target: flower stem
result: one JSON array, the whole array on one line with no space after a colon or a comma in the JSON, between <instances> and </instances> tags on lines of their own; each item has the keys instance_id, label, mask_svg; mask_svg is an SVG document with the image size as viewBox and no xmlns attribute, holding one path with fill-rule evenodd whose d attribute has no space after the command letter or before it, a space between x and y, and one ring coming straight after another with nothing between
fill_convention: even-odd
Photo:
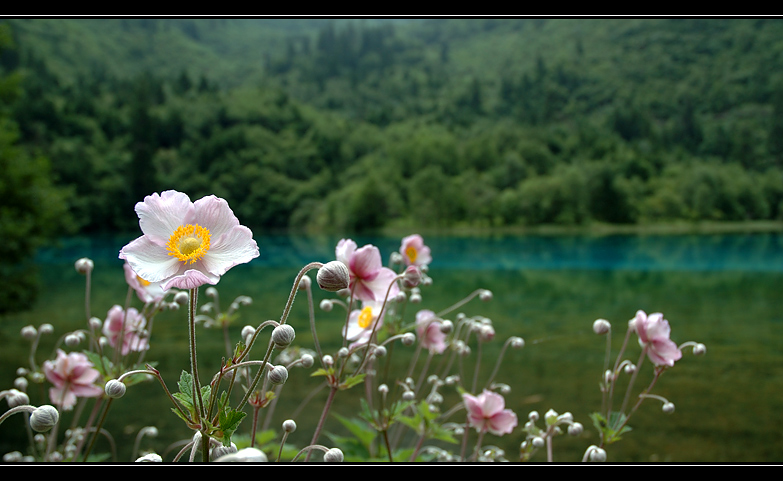
<instances>
[{"instance_id":1,"label":"flower stem","mask_svg":"<svg viewBox=\"0 0 783 481\"><path fill-rule=\"evenodd\" d=\"M323 427L336 393L338 389L336 386L330 386L329 394L327 399L320 419L315 431L310 445L315 445L320 435L320 433ZM304 462L308 461L311 455L311 451L309 450Z\"/></svg>"}]
</instances>

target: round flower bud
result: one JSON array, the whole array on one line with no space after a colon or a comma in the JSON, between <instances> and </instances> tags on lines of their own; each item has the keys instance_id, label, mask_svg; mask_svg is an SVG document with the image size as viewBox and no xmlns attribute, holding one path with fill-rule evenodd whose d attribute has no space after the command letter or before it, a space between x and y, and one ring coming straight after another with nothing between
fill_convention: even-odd
<instances>
[{"instance_id":1,"label":"round flower bud","mask_svg":"<svg viewBox=\"0 0 783 481\"><path fill-rule=\"evenodd\" d=\"M439 328L440 330L443 334L448 334L452 332L453 330L453 322L450 320L443 320L440 324Z\"/></svg>"},{"instance_id":2,"label":"round flower bud","mask_svg":"<svg viewBox=\"0 0 783 481\"><path fill-rule=\"evenodd\" d=\"M698 343L693 349L693 354L698 356L703 355L706 353L706 347L703 343Z\"/></svg>"},{"instance_id":3,"label":"round flower bud","mask_svg":"<svg viewBox=\"0 0 783 481\"><path fill-rule=\"evenodd\" d=\"M301 278L298 287L299 290L305 290L310 288L311 284L311 280L309 276L305 275Z\"/></svg>"},{"instance_id":4,"label":"round flower bud","mask_svg":"<svg viewBox=\"0 0 783 481\"><path fill-rule=\"evenodd\" d=\"M21 405L25 405L30 403L29 398L27 394L16 389L10 389L6 398L8 405L12 408Z\"/></svg>"},{"instance_id":5,"label":"round flower bud","mask_svg":"<svg viewBox=\"0 0 783 481\"><path fill-rule=\"evenodd\" d=\"M673 413L675 409L675 405L673 403L669 402L665 402L662 407L663 412L669 414Z\"/></svg>"},{"instance_id":6,"label":"round flower bud","mask_svg":"<svg viewBox=\"0 0 783 481\"><path fill-rule=\"evenodd\" d=\"M152 462L157 463L162 462L162 457L159 455L155 453L149 453L145 455L136 459L135 462L142 463Z\"/></svg>"},{"instance_id":7,"label":"round flower bud","mask_svg":"<svg viewBox=\"0 0 783 481\"><path fill-rule=\"evenodd\" d=\"M411 288L418 286L421 281L422 277L421 273L417 266L412 265L407 267L403 274L402 283L403 287L410 289Z\"/></svg>"},{"instance_id":8,"label":"round flower bud","mask_svg":"<svg viewBox=\"0 0 783 481\"><path fill-rule=\"evenodd\" d=\"M487 302L491 300L492 300L493 295L491 291L489 290L484 289L479 293L479 297L481 301Z\"/></svg>"},{"instance_id":9,"label":"round flower bud","mask_svg":"<svg viewBox=\"0 0 783 481\"><path fill-rule=\"evenodd\" d=\"M404 333L401 339L402 344L406 346L410 346L414 344L416 340L416 336L412 333Z\"/></svg>"},{"instance_id":10,"label":"round flower bud","mask_svg":"<svg viewBox=\"0 0 783 481\"><path fill-rule=\"evenodd\" d=\"M211 286L205 289L205 295L209 297L214 299L218 297L218 292L216 288Z\"/></svg>"},{"instance_id":11,"label":"round flower bud","mask_svg":"<svg viewBox=\"0 0 783 481\"><path fill-rule=\"evenodd\" d=\"M250 325L245 325L242 329L240 334L242 339L248 340L246 339L251 336L255 333L256 328Z\"/></svg>"},{"instance_id":12,"label":"round flower bud","mask_svg":"<svg viewBox=\"0 0 783 481\"><path fill-rule=\"evenodd\" d=\"M330 355L324 355L322 359L322 363L327 367L330 367L334 365L334 360L332 356Z\"/></svg>"},{"instance_id":13,"label":"round flower bud","mask_svg":"<svg viewBox=\"0 0 783 481\"><path fill-rule=\"evenodd\" d=\"M597 462L602 462L606 461L607 456L606 455L606 451L598 447L593 445L588 448L589 453L588 457L590 461Z\"/></svg>"},{"instance_id":14,"label":"round flower bud","mask_svg":"<svg viewBox=\"0 0 783 481\"><path fill-rule=\"evenodd\" d=\"M59 413L56 408L50 405L42 405L33 411L30 417L29 422L32 429L37 432L46 432L56 425L59 419Z\"/></svg>"},{"instance_id":15,"label":"round flower bud","mask_svg":"<svg viewBox=\"0 0 783 481\"><path fill-rule=\"evenodd\" d=\"M350 280L350 274L348 268L343 262L337 261L330 261L322 266L318 271L316 278L320 288L326 291L335 292L348 287Z\"/></svg>"},{"instance_id":16,"label":"round flower bud","mask_svg":"<svg viewBox=\"0 0 783 481\"><path fill-rule=\"evenodd\" d=\"M333 303L330 299L325 299L321 301L319 305L322 311L329 312L331 311L333 307Z\"/></svg>"},{"instance_id":17,"label":"round flower bud","mask_svg":"<svg viewBox=\"0 0 783 481\"><path fill-rule=\"evenodd\" d=\"M28 381L25 377L17 377L14 381L14 387L19 390L22 391L27 391Z\"/></svg>"},{"instance_id":18,"label":"round flower bud","mask_svg":"<svg viewBox=\"0 0 783 481\"><path fill-rule=\"evenodd\" d=\"M248 447L233 453L227 454L222 456L215 461L220 462L247 462L251 463L256 462L267 462L268 458L264 452L256 448Z\"/></svg>"},{"instance_id":19,"label":"round flower bud","mask_svg":"<svg viewBox=\"0 0 783 481\"><path fill-rule=\"evenodd\" d=\"M340 358L345 358L349 356L350 352L348 348L346 347L341 347L337 352L337 356Z\"/></svg>"},{"instance_id":20,"label":"round flower bud","mask_svg":"<svg viewBox=\"0 0 783 481\"><path fill-rule=\"evenodd\" d=\"M402 264L404 261L403 255L398 252L392 252L390 255L390 263L393 264Z\"/></svg>"},{"instance_id":21,"label":"round flower bud","mask_svg":"<svg viewBox=\"0 0 783 481\"><path fill-rule=\"evenodd\" d=\"M510 340L510 346L515 349L520 349L524 347L525 346L525 342L522 338L514 336Z\"/></svg>"},{"instance_id":22,"label":"round flower bud","mask_svg":"<svg viewBox=\"0 0 783 481\"><path fill-rule=\"evenodd\" d=\"M64 341L65 344L70 347L74 347L78 345L80 341L80 337L74 334L69 334L65 336Z\"/></svg>"},{"instance_id":23,"label":"round flower bud","mask_svg":"<svg viewBox=\"0 0 783 481\"><path fill-rule=\"evenodd\" d=\"M290 345L295 338L295 331L293 327L287 324L281 324L273 329L271 336L272 340L275 344L277 348L284 349Z\"/></svg>"},{"instance_id":24,"label":"round flower bud","mask_svg":"<svg viewBox=\"0 0 783 481\"><path fill-rule=\"evenodd\" d=\"M98 330L101 329L102 325L102 320L96 317L91 317L89 321L88 322L90 329L94 330Z\"/></svg>"},{"instance_id":25,"label":"round flower bud","mask_svg":"<svg viewBox=\"0 0 783 481\"><path fill-rule=\"evenodd\" d=\"M179 291L174 295L173 299L176 304L181 305L183 306L188 304L189 300L189 295L187 291Z\"/></svg>"},{"instance_id":26,"label":"round flower bud","mask_svg":"<svg viewBox=\"0 0 783 481\"><path fill-rule=\"evenodd\" d=\"M305 368L309 368L313 366L314 364L314 359L312 355L310 354L302 354L301 358L301 366Z\"/></svg>"},{"instance_id":27,"label":"round flower bud","mask_svg":"<svg viewBox=\"0 0 783 481\"><path fill-rule=\"evenodd\" d=\"M273 368L269 372L268 377L270 382L275 385L280 385L284 384L287 380L288 376L288 371L283 365L278 365Z\"/></svg>"},{"instance_id":28,"label":"round flower bud","mask_svg":"<svg viewBox=\"0 0 783 481\"><path fill-rule=\"evenodd\" d=\"M290 419L288 419L283 422L282 427L285 433L292 433L296 430L297 426L294 420Z\"/></svg>"},{"instance_id":29,"label":"round flower bud","mask_svg":"<svg viewBox=\"0 0 783 481\"><path fill-rule=\"evenodd\" d=\"M39 332L42 334L46 335L51 334L54 332L54 328L51 324L47 323L45 323L40 326L39 327Z\"/></svg>"},{"instance_id":30,"label":"round flower bud","mask_svg":"<svg viewBox=\"0 0 783 481\"><path fill-rule=\"evenodd\" d=\"M109 397L113 399L121 398L126 393L126 387L124 383L115 379L111 379L106 383L104 388L105 394Z\"/></svg>"},{"instance_id":31,"label":"round flower bud","mask_svg":"<svg viewBox=\"0 0 783 481\"><path fill-rule=\"evenodd\" d=\"M558 413L552 409L549 409L545 414L544 418L547 425L552 425L556 423L558 419Z\"/></svg>"},{"instance_id":32,"label":"round flower bud","mask_svg":"<svg viewBox=\"0 0 783 481\"><path fill-rule=\"evenodd\" d=\"M221 444L221 445L212 448L210 455L212 460L214 461L221 457L229 454L236 453L238 450L237 446L232 442L230 446L225 446Z\"/></svg>"},{"instance_id":33,"label":"round flower bud","mask_svg":"<svg viewBox=\"0 0 783 481\"><path fill-rule=\"evenodd\" d=\"M74 265L77 272L81 274L86 274L92 271L94 267L94 264L92 260L88 258L81 258L76 261Z\"/></svg>"},{"instance_id":34,"label":"round flower bud","mask_svg":"<svg viewBox=\"0 0 783 481\"><path fill-rule=\"evenodd\" d=\"M402 395L402 399L405 401L411 401L415 400L415 393L412 391L406 391L408 390L404 391Z\"/></svg>"},{"instance_id":35,"label":"round flower bud","mask_svg":"<svg viewBox=\"0 0 783 481\"><path fill-rule=\"evenodd\" d=\"M611 324L607 320L603 319L596 319L593 324L593 330L596 334L601 335L607 334L611 329Z\"/></svg>"},{"instance_id":36,"label":"round flower bud","mask_svg":"<svg viewBox=\"0 0 783 481\"><path fill-rule=\"evenodd\" d=\"M17 451L12 451L14 452L10 452L3 455L3 462L19 462L22 460L23 456L21 452Z\"/></svg>"},{"instance_id":37,"label":"round flower bud","mask_svg":"<svg viewBox=\"0 0 783 481\"><path fill-rule=\"evenodd\" d=\"M582 424L577 422L575 422L568 426L568 434L572 436L577 436L581 435L584 429Z\"/></svg>"},{"instance_id":38,"label":"round flower bud","mask_svg":"<svg viewBox=\"0 0 783 481\"><path fill-rule=\"evenodd\" d=\"M343 452L338 448L332 448L327 451L324 455L324 462L343 462L344 458Z\"/></svg>"},{"instance_id":39,"label":"round flower bud","mask_svg":"<svg viewBox=\"0 0 783 481\"><path fill-rule=\"evenodd\" d=\"M541 437L537 436L532 439L532 443L534 447L538 448L542 448L545 444L545 440Z\"/></svg>"},{"instance_id":40,"label":"round flower bud","mask_svg":"<svg viewBox=\"0 0 783 481\"><path fill-rule=\"evenodd\" d=\"M37 331L34 326L30 325L23 327L20 332L22 336L25 340L34 340L37 334Z\"/></svg>"},{"instance_id":41,"label":"round flower bud","mask_svg":"<svg viewBox=\"0 0 783 481\"><path fill-rule=\"evenodd\" d=\"M374 348L373 353L376 357L384 357L387 353L387 349L383 346L378 346Z\"/></svg>"}]
</instances>

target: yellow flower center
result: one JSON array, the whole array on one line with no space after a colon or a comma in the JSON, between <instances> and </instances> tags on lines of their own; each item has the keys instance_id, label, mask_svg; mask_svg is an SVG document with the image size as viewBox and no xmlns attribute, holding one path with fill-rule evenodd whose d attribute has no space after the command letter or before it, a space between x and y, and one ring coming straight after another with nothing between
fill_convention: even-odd
<instances>
[{"instance_id":1,"label":"yellow flower center","mask_svg":"<svg viewBox=\"0 0 783 481\"><path fill-rule=\"evenodd\" d=\"M373 315L372 308L368 306L363 308L360 313L358 317L358 324L361 328L365 329L372 323L373 319Z\"/></svg>"},{"instance_id":2,"label":"yellow flower center","mask_svg":"<svg viewBox=\"0 0 783 481\"><path fill-rule=\"evenodd\" d=\"M137 277L137 280L142 287L146 287L150 285L150 282L144 279L139 276L135 276Z\"/></svg>"},{"instance_id":3,"label":"yellow flower center","mask_svg":"<svg viewBox=\"0 0 783 481\"><path fill-rule=\"evenodd\" d=\"M416 248L412 246L408 246L405 250L405 252L409 259L411 263L415 262L418 255Z\"/></svg>"},{"instance_id":4,"label":"yellow flower center","mask_svg":"<svg viewBox=\"0 0 783 481\"><path fill-rule=\"evenodd\" d=\"M177 228L171 236L167 244L167 249L170 255L186 263L193 264L204 256L210 248L210 234L209 230L198 225L194 225L188 224Z\"/></svg>"}]
</instances>

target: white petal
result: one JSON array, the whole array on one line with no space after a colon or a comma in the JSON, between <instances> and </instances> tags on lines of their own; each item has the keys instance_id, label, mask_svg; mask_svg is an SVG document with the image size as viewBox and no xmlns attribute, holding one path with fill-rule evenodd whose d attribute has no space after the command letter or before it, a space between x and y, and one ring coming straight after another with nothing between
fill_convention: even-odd
<instances>
[{"instance_id":1,"label":"white petal","mask_svg":"<svg viewBox=\"0 0 783 481\"><path fill-rule=\"evenodd\" d=\"M221 237L216 244L211 245L209 250L201 261L206 271L218 276L222 276L227 270L236 265L248 262L254 258L259 256L259 250L256 242L252 237L252 233L248 227L237 225Z\"/></svg>"},{"instance_id":2,"label":"white petal","mask_svg":"<svg viewBox=\"0 0 783 481\"><path fill-rule=\"evenodd\" d=\"M195 222L201 226L209 229L211 237L213 241L228 232L234 227L239 225L239 222L227 203L224 199L211 195L198 200L194 203L195 215Z\"/></svg>"},{"instance_id":3,"label":"white petal","mask_svg":"<svg viewBox=\"0 0 783 481\"><path fill-rule=\"evenodd\" d=\"M176 274L180 267L180 262L174 257L169 255L165 248L155 243L147 236L143 236L136 239L121 249L119 257L126 260L134 272L140 277L150 282L160 282Z\"/></svg>"},{"instance_id":4,"label":"white petal","mask_svg":"<svg viewBox=\"0 0 783 481\"><path fill-rule=\"evenodd\" d=\"M139 224L142 231L152 242L162 245L166 243L177 227L193 222L194 208L186 194L174 191L166 191L159 195L156 193L146 197L143 202L137 203L135 208L139 219Z\"/></svg>"}]
</instances>

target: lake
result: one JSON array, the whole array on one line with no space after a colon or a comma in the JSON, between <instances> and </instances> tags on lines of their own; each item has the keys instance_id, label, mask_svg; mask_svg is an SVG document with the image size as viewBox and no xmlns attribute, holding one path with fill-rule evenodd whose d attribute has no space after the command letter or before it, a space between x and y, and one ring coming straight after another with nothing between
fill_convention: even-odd
<instances>
[{"instance_id":1,"label":"lake","mask_svg":"<svg viewBox=\"0 0 783 481\"><path fill-rule=\"evenodd\" d=\"M594 319L607 318L613 325L613 354L617 353L628 321L638 309L663 313L671 325L673 341L700 341L707 345L707 355L696 358L688 349L673 368L664 373L652 393L666 397L677 406L673 414L663 414L660 401L646 400L628 424L634 429L607 449L609 462L777 462L783 458L783 267L783 233L692 235L522 236L425 236L433 252L432 285L422 287L423 303L410 307L409 317L421 307L439 311L481 287L493 291L492 302L471 301L458 311L491 319L498 336L482 350L482 376L492 369L492 359L508 336L520 336L527 342L524 349L507 353L496 380L512 386L505 403L524 421L529 410L569 412L586 427L581 438L561 436L554 440L555 461L579 461L586 447L598 441L588 414L601 408L599 387L606 340L591 332ZM38 260L44 275L41 297L31 311L5 316L0 327L1 390L11 387L15 368L25 359L28 345L17 333L26 324L53 323L57 336L84 325L84 278L74 271L73 262L84 255L96 261L90 310L101 319L113 304L123 304L127 290L117 252L129 239L67 239L57 248L42 250ZM242 308L230 331L236 343L241 326L279 318L296 274L308 261L332 261L338 237L323 236L303 237L274 236L257 238L262 255L249 264L230 269L217 286L224 306L240 294L253 297L253 304ZM156 382L130 386L127 395L113 404L107 423L125 461L137 429L154 423L162 434L141 444L163 453L170 442L188 435ZM144 359L156 362L171 389L183 369L189 369L186 312L166 312L155 318L151 348ZM318 382L303 370L292 370L269 425L276 430ZM198 329L201 376L213 373L225 351L221 331ZM339 348L341 319L337 312L323 313L317 303L331 294L314 290L319 341L325 350ZM289 439L294 445L306 445L323 404L323 392L311 400L296 418L299 428ZM299 294L288 322L297 329L296 345L312 349L306 298ZM11 418L0 427L1 452L24 448L26 435L18 429L20 420ZM362 387L338 393L336 412L355 417ZM518 427L510 436L486 436L485 443L502 447L512 461L522 438ZM399 248L400 238L354 237L358 244L377 244L384 258ZM636 385L640 391L652 377L649 360L643 364ZM336 420L330 419L326 429L337 434L343 432ZM639 352L634 339L627 357L636 363ZM32 391L32 402L45 403ZM406 353L396 344L395 356ZM248 417L239 432L250 427ZM532 460L546 460L540 452Z\"/></svg>"}]
</instances>

